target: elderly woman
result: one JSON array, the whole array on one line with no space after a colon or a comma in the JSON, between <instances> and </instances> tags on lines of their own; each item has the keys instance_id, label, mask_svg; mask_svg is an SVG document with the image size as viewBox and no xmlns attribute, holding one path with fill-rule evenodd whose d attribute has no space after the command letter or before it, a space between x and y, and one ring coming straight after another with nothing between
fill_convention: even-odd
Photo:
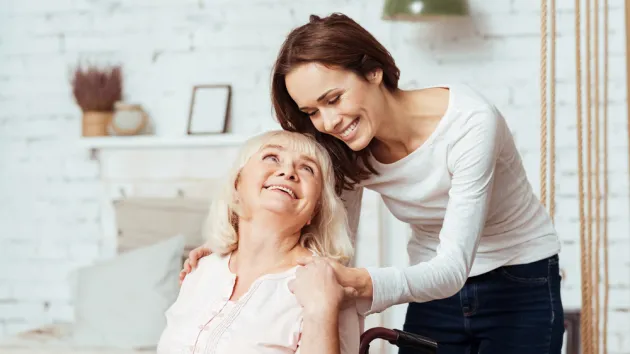
<instances>
[{"instance_id":1,"label":"elderly woman","mask_svg":"<svg viewBox=\"0 0 630 354\"><path fill-rule=\"evenodd\" d=\"M306 267L298 266L299 257L317 255L347 263L352 255L352 246L346 226L346 216L342 202L335 192L334 170L327 152L311 138L297 133L275 131L263 134L249 140L242 149L227 182L224 196L212 202L211 210L205 230L208 246L215 252L200 260L197 268L184 279L177 301L166 311L167 325L158 344L158 354L185 353L299 353L303 354L324 353L357 353L363 324L354 306L341 307L345 291L336 281L332 268L325 262L317 262Z\"/></svg>"}]
</instances>

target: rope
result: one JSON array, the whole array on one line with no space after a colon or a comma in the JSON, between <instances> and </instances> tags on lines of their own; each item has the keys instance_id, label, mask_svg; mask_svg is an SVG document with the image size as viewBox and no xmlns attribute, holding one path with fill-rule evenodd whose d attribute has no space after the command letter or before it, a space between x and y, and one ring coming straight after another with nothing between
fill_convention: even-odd
<instances>
[{"instance_id":1,"label":"rope","mask_svg":"<svg viewBox=\"0 0 630 354\"><path fill-rule=\"evenodd\" d=\"M592 56L591 35L592 28L591 23L591 15L592 11L591 4L591 0L586 0L586 6L585 10L586 16L586 27L585 31L586 43L586 117L587 121L586 132L587 174L586 176L587 190L587 197L586 201L587 213L586 222L587 220L586 241L588 251L585 258L586 263L589 265L587 274L587 278L591 283L586 294L582 294L587 298L592 323L591 334L591 346L594 354L595 352L598 331L595 326L597 320L595 316L597 309L593 310L593 284L594 280L593 259L593 171L593 122L592 86L591 59Z\"/></svg>"},{"instance_id":2,"label":"rope","mask_svg":"<svg viewBox=\"0 0 630 354\"><path fill-rule=\"evenodd\" d=\"M541 60L540 65L540 123L540 150L541 148L540 157L540 199L545 208L547 204L547 117L547 35L547 0L541 0L541 20L540 24L541 30L540 53Z\"/></svg>"},{"instance_id":3,"label":"rope","mask_svg":"<svg viewBox=\"0 0 630 354\"><path fill-rule=\"evenodd\" d=\"M586 186L587 196L586 200L587 214L586 220L587 222L586 229L588 253L586 255L586 261L589 265L589 269L588 273L589 281L593 282L593 270L592 266L593 262L592 250L593 240L593 185L592 181L593 169L593 163L592 152L593 148L592 139L593 120L592 111L592 103L591 60L592 53L591 42L591 0L586 0L586 30L585 34L586 40L586 118L587 122L586 131L586 161L587 165ZM590 291L586 295L591 304L591 312L592 310L593 290L592 285L589 288ZM593 339L596 333L592 333Z\"/></svg>"},{"instance_id":4,"label":"rope","mask_svg":"<svg viewBox=\"0 0 630 354\"><path fill-rule=\"evenodd\" d=\"M556 100L556 36L556 0L551 0L551 60L550 75L552 79L550 83L550 101L551 105L550 114L550 181L549 212L553 222L555 219L555 175L556 153L555 135L556 129L556 110L555 106Z\"/></svg>"},{"instance_id":5,"label":"rope","mask_svg":"<svg viewBox=\"0 0 630 354\"><path fill-rule=\"evenodd\" d=\"M628 1L625 1L625 28L626 44L626 48L630 48L630 5ZM630 89L627 87L630 87L630 59L626 53L626 102L629 103L630 101ZM630 109L627 109L627 131L628 135L627 139L628 147L628 182L630 186Z\"/></svg>"},{"instance_id":6,"label":"rope","mask_svg":"<svg viewBox=\"0 0 630 354\"><path fill-rule=\"evenodd\" d=\"M604 133L603 138L604 160L603 173L604 171L603 192L604 197L603 206L603 218L605 222L603 224L603 243L604 273L603 328L603 353L607 353L607 338L609 287L609 280L608 241L608 32L609 28L608 17L608 0L604 0L604 61L603 78L604 82L603 95L603 100L604 104L603 111L603 129Z\"/></svg>"},{"instance_id":7,"label":"rope","mask_svg":"<svg viewBox=\"0 0 630 354\"><path fill-rule=\"evenodd\" d=\"M548 35L547 22L549 17L548 12L547 0L541 0L541 20L540 24L541 30L540 55L541 59L540 68L540 149L541 149L540 156L540 199L543 206L547 207L547 202L549 202L549 213L553 221L555 216L555 116L556 112L555 105L555 74L556 28L556 5L555 0L551 0L551 63L550 67L551 73L551 79L548 84L547 75L547 47ZM547 167L550 172L549 201L547 194ZM547 86L550 86L550 109L548 109L547 102ZM550 156L550 167L548 165L547 156ZM548 143L548 129L550 138ZM549 153L547 148L549 144ZM549 120L549 126L547 126Z\"/></svg>"},{"instance_id":8,"label":"rope","mask_svg":"<svg viewBox=\"0 0 630 354\"><path fill-rule=\"evenodd\" d=\"M579 207L580 229L580 247L583 257L587 255L588 250L586 245L585 230L584 199L584 178L582 128L583 130L582 113L582 95L581 62L581 36L580 32L581 24L580 18L581 14L580 4L580 0L575 0L575 47L576 69L576 96L577 114L576 114L578 154L578 185ZM590 292L590 278L589 271L590 263L586 262L581 262L581 283L582 297L581 301L582 313L580 317L580 336L582 351L583 354L592 354L592 347L590 301L588 295Z\"/></svg>"},{"instance_id":9,"label":"rope","mask_svg":"<svg viewBox=\"0 0 630 354\"><path fill-rule=\"evenodd\" d=\"M594 0L594 46L595 50L594 54L595 64L594 62L595 71L594 75L595 103L595 194L595 254L595 258L593 267L594 277L594 307L595 311L594 322L594 352L599 353L601 335L600 330L601 307L600 302L600 267L601 233L601 218L600 207L601 203L600 160L600 100L599 63L599 0Z\"/></svg>"}]
</instances>

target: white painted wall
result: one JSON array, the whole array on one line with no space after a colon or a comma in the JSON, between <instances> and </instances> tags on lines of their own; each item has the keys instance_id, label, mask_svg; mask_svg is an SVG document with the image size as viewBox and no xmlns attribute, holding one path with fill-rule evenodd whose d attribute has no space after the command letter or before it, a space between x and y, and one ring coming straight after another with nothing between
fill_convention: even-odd
<instances>
[{"instance_id":1,"label":"white painted wall","mask_svg":"<svg viewBox=\"0 0 630 354\"><path fill-rule=\"evenodd\" d=\"M244 1L210 0L0 0L0 211L0 337L46 322L72 320L72 300L67 281L69 270L107 255L108 241L101 236L99 165L76 143L80 132L80 112L73 102L68 83L68 68L80 59L124 64L126 99L141 103L151 114L157 134L174 136L184 134L192 85L202 83L231 83L234 90L232 132L249 133L277 126L272 120L268 86L271 65L286 32L305 21L311 13L323 15L336 11L349 14L369 30L390 49L402 71L402 87L414 87L443 82L462 81L477 87L503 111L513 131L535 189L539 189L539 0L471 0L472 16L464 20L414 24L383 22L380 18L382 1L340 0L248 0ZM610 0L610 218L609 222L611 279L609 352L629 353L630 312L630 242L625 91L625 54L622 0ZM558 0L558 133L557 227L564 245L560 262L567 275L563 288L565 307L574 308L580 305L576 159L573 0ZM384 263L404 265L406 229L385 213ZM387 325L400 326L404 313L404 306L387 312Z\"/></svg>"}]
</instances>

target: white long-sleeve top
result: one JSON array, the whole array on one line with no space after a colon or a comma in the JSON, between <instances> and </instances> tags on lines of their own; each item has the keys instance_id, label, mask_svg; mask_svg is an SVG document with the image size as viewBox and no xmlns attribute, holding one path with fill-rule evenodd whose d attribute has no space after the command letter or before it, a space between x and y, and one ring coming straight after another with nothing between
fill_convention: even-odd
<instances>
[{"instance_id":1,"label":"white long-sleeve top","mask_svg":"<svg viewBox=\"0 0 630 354\"><path fill-rule=\"evenodd\" d=\"M434 132L425 143L404 158L389 164L379 163L373 156L370 161L379 173L362 182L355 190L344 193L351 228L356 231L359 219L361 195L364 187L378 192L393 215L411 226L412 235L407 248L411 266L407 267L367 268L373 283L373 299L370 308L358 309L365 314L380 312L393 305L411 302L423 302L452 296L460 290L469 276L476 276L505 265L522 264L543 259L559 253L560 245L550 217L532 189L510 131L500 112L480 95L465 85L441 85L451 91L447 110Z\"/></svg>"}]
</instances>

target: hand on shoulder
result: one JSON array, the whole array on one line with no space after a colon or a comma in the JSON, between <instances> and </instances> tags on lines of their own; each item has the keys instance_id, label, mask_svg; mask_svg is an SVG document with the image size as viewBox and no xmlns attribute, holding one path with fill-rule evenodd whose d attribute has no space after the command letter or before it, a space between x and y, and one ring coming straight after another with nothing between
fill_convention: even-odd
<instances>
[{"instance_id":1,"label":"hand on shoulder","mask_svg":"<svg viewBox=\"0 0 630 354\"><path fill-rule=\"evenodd\" d=\"M184 262L183 268L179 275L179 281L181 285L186 276L194 269L198 266L199 259L209 255L212 253L208 246L203 245L196 248L189 252L188 258Z\"/></svg>"}]
</instances>

